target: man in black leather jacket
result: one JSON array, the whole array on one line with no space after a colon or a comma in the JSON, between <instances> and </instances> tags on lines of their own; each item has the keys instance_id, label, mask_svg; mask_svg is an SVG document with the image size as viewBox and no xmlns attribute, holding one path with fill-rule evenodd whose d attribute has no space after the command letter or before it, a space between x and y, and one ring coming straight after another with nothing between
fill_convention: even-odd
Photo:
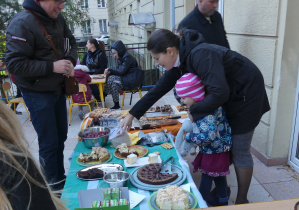
<instances>
[{"instance_id":1,"label":"man in black leather jacket","mask_svg":"<svg viewBox=\"0 0 299 210\"><path fill-rule=\"evenodd\" d=\"M60 12L64 7L65 0L45 1L47 0L25 0L23 4L24 10L15 15L10 21L7 30L7 38L6 61L9 72L15 75L15 80L21 90L25 102L30 112L32 123L38 135L40 162L48 182L53 183L52 189L58 190L63 188L65 179L64 170L64 162L63 157L64 143L67 138L67 130L68 132L66 101L64 90L64 76L73 76L77 57L77 49L75 40L64 19ZM28 10L28 9L35 13L45 28L57 49L58 53L62 60L58 60L51 45L38 21ZM69 47L65 48L64 43L69 43Z\"/></svg>"}]
</instances>

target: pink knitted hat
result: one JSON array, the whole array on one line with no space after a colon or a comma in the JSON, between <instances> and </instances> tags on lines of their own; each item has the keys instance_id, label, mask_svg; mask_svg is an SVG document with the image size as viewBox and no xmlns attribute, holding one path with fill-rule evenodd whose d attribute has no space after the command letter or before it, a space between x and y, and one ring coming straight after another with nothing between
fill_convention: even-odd
<instances>
[{"instance_id":1,"label":"pink knitted hat","mask_svg":"<svg viewBox=\"0 0 299 210\"><path fill-rule=\"evenodd\" d=\"M205 95L205 91L203 83L201 79L196 75L192 73L185 73L177 82L175 88L178 96L181 97L190 97L194 99L195 101L199 101L203 100Z\"/></svg>"}]
</instances>

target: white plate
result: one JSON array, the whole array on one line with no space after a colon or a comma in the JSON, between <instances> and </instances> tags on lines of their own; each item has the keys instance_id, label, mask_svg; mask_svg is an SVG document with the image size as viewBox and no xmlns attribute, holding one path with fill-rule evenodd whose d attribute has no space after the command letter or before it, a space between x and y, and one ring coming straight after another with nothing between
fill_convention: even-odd
<instances>
[{"instance_id":1,"label":"white plate","mask_svg":"<svg viewBox=\"0 0 299 210\"><path fill-rule=\"evenodd\" d=\"M137 158L137 162L133 164L128 164L126 159L124 159L124 163L125 167L136 167L143 166L151 163L148 161L149 157L143 157L141 158ZM160 157L160 154L158 157L158 163L161 163L162 161Z\"/></svg>"}]
</instances>

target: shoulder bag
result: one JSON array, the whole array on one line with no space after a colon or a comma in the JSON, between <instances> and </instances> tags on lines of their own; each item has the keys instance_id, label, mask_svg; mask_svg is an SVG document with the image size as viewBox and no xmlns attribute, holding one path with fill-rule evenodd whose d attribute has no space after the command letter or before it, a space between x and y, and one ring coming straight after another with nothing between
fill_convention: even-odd
<instances>
[{"instance_id":1,"label":"shoulder bag","mask_svg":"<svg viewBox=\"0 0 299 210\"><path fill-rule=\"evenodd\" d=\"M64 76L64 82L65 94L68 96L75 94L77 94L79 91L79 84L75 77L68 76ZM47 32L45 28L39 19L36 15L35 13L28 9L26 10L28 11L35 17L42 28L46 36L46 37L50 43L53 49L58 60L62 60L61 59L53 42L51 37Z\"/></svg>"}]
</instances>

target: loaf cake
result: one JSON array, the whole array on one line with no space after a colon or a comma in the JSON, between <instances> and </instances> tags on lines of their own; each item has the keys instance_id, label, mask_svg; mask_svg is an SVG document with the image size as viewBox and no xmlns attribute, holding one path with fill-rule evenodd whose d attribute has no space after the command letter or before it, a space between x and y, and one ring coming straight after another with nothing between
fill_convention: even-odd
<instances>
[{"instance_id":1,"label":"loaf cake","mask_svg":"<svg viewBox=\"0 0 299 210\"><path fill-rule=\"evenodd\" d=\"M142 182L147 184L156 185L160 185L167 184L177 179L178 178L178 174L176 173L170 174L164 173L160 173L161 169L161 164L159 163L150 163L152 164L148 164L140 168L137 172L137 178Z\"/></svg>"}]
</instances>

